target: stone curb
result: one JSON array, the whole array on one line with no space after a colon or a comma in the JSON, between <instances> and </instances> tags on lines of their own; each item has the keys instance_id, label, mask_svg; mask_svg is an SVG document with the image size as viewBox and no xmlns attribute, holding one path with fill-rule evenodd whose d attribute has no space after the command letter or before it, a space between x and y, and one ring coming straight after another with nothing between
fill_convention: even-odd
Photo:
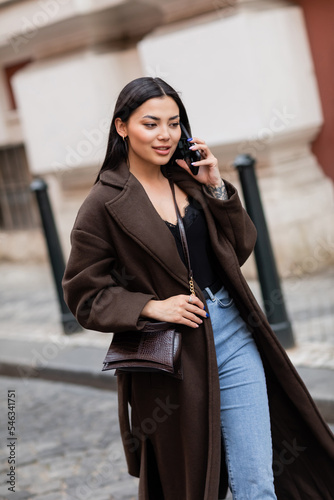
<instances>
[{"instance_id":1,"label":"stone curb","mask_svg":"<svg viewBox=\"0 0 334 500\"><path fill-rule=\"evenodd\" d=\"M20 365L4 362L0 362L0 376L3 376L19 378L24 378L27 384L30 380L38 378L46 380L54 381L87 386L107 390L117 391L117 380L112 370L108 375L95 373L86 371L74 371L63 369L65 368L47 367L34 367L27 365Z\"/></svg>"},{"instance_id":2,"label":"stone curb","mask_svg":"<svg viewBox=\"0 0 334 500\"><path fill-rule=\"evenodd\" d=\"M100 347L84 346L67 346L60 349L52 359L46 359L47 354L46 347L51 345L46 343L30 341L15 341L7 339L1 339L0 366L0 375L14 377L25 378L28 384L30 379L38 378L67 383L84 385L106 390L117 390L117 379L114 375L114 371L102 372L101 369L106 349ZM330 423L334 423L334 370L320 368L296 367L299 374L303 380L324 419Z\"/></svg>"}]
</instances>

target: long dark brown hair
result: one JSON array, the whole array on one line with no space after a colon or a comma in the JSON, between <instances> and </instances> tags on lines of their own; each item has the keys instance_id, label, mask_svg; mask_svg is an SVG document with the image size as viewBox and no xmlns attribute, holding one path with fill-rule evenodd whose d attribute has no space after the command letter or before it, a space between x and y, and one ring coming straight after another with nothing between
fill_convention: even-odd
<instances>
[{"instance_id":1,"label":"long dark brown hair","mask_svg":"<svg viewBox=\"0 0 334 500\"><path fill-rule=\"evenodd\" d=\"M98 181L100 174L107 169L116 169L120 163L127 161L128 153L127 144L117 132L115 125L115 119L120 117L123 122L127 122L132 113L140 106L149 99L158 97L169 96L175 101L179 108L180 120L190 133L190 126L186 110L178 93L168 84L163 80L159 78L145 77L141 77L130 82L123 88L118 97L115 107L110 129L106 154L101 168L96 181ZM172 156L170 162L175 161Z\"/></svg>"}]
</instances>

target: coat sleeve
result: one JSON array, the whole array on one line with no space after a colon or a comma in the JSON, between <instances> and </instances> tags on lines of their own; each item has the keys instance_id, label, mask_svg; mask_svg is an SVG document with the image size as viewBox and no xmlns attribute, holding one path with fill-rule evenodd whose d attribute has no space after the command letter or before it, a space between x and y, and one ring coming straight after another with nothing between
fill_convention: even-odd
<instances>
[{"instance_id":1,"label":"coat sleeve","mask_svg":"<svg viewBox=\"0 0 334 500\"><path fill-rule=\"evenodd\" d=\"M257 233L254 225L246 211L242 205L237 191L235 187L227 181L224 180L229 198L226 200L221 200L214 197L208 193L204 186L202 188L204 194L209 208L214 217L219 228L225 235L228 240L231 244L237 256L240 265L241 267L253 251L256 240Z\"/></svg>"},{"instance_id":2,"label":"coat sleeve","mask_svg":"<svg viewBox=\"0 0 334 500\"><path fill-rule=\"evenodd\" d=\"M126 275L115 271L118 267L115 252L110 242L106 240L92 224L88 221L80 225L80 216L71 233L71 251L63 279L64 298L70 310L84 328L106 332L113 332L129 330L141 330L148 320L140 317L140 313L147 302L152 299L157 299L154 295L126 290Z\"/></svg>"}]
</instances>

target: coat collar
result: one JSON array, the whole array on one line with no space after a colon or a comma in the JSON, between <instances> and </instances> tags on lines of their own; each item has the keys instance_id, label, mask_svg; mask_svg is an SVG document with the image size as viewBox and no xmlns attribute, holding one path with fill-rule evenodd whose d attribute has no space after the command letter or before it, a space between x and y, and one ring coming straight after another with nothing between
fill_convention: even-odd
<instances>
[{"instance_id":1,"label":"coat collar","mask_svg":"<svg viewBox=\"0 0 334 500\"><path fill-rule=\"evenodd\" d=\"M131 174L127 165L124 161L118 165L116 169L108 169L103 171L100 175L100 181L105 184L117 187L123 187Z\"/></svg>"},{"instance_id":2,"label":"coat collar","mask_svg":"<svg viewBox=\"0 0 334 500\"><path fill-rule=\"evenodd\" d=\"M124 187L128 180L132 177L135 177L131 173L126 163L127 162L121 162L116 169L108 169L104 171L100 174L100 179L103 184L105 184L117 187ZM172 175L173 180L178 184L180 183L185 183L191 186L194 182L193 178L183 169L176 165L168 167L168 168ZM164 176L167 177L167 169L163 166L161 169ZM196 182L194 183L200 185L200 183Z\"/></svg>"}]
</instances>

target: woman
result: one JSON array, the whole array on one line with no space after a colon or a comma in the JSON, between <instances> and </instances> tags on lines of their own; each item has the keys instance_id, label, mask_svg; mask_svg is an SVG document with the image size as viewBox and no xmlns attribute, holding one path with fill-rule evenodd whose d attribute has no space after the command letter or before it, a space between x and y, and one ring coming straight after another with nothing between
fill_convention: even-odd
<instances>
[{"instance_id":1,"label":"woman","mask_svg":"<svg viewBox=\"0 0 334 500\"><path fill-rule=\"evenodd\" d=\"M319 414L305 387L277 340L241 274L240 268L252 251L256 236L254 227L241 205L235 187L220 178L217 161L203 140L194 137L188 147L201 152L198 175L193 175L185 161L175 159L181 133L180 121L189 129L187 113L176 91L160 78L140 78L129 83L120 93L112 120L106 156L96 183L80 210L71 235L72 249L63 282L66 301L80 323L87 328L107 332L140 331L149 319L175 323L182 334L182 358L183 380L156 373L118 374L119 413L121 433L130 474L139 477L139 499L161 500L217 500L227 494L227 480L235 500L329 500L334 498L333 462L334 452L333 436ZM175 182L176 199L185 223L191 263L194 273L196 297L190 296L187 270L180 241L172 195L167 177L167 169ZM128 413L128 403L131 407L131 425Z\"/></svg>"}]
</instances>

